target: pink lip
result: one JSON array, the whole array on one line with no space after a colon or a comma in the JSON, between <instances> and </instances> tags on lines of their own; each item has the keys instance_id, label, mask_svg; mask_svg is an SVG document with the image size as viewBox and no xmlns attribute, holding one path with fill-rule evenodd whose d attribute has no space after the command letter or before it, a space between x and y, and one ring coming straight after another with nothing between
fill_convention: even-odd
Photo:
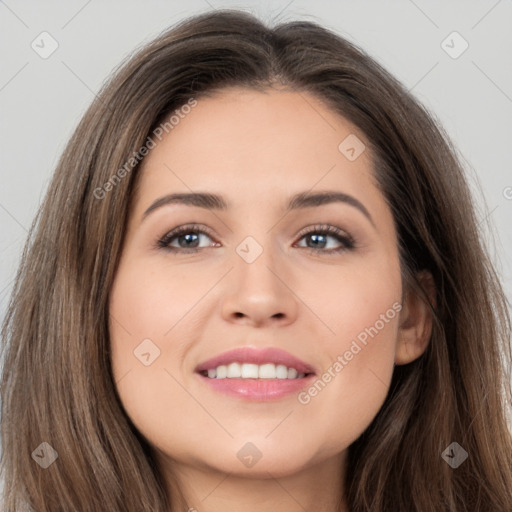
<instances>
[{"instance_id":1,"label":"pink lip","mask_svg":"<svg viewBox=\"0 0 512 512\"><path fill-rule=\"evenodd\" d=\"M234 362L243 363L251 363L260 365L267 363L281 364L289 367L295 368L299 373L312 374L316 373L314 367L297 358L284 350L270 347L261 349L257 349L252 347L242 347L225 352L206 361L198 365L195 370L196 374L207 370L216 368L221 365L227 365ZM272 382L275 379L267 379Z\"/></svg>"},{"instance_id":2,"label":"pink lip","mask_svg":"<svg viewBox=\"0 0 512 512\"><path fill-rule=\"evenodd\" d=\"M198 365L195 371L200 379L214 390L228 395L247 400L263 402L277 400L290 394L299 392L303 388L310 385L316 374L315 368L285 351L280 349L270 347L262 349L258 349L251 347L242 347L225 352ZM302 379L257 379L225 378L221 379L209 378L200 373L215 368L221 365L228 365L233 362L258 364L273 363L277 365L281 364L295 369L300 373L307 374Z\"/></svg>"},{"instance_id":3,"label":"pink lip","mask_svg":"<svg viewBox=\"0 0 512 512\"><path fill-rule=\"evenodd\" d=\"M260 402L268 402L276 400L298 392L305 387L310 386L315 378L314 373L300 379L250 379L228 378L218 379L206 377L198 374L198 378L213 389L224 394L249 401Z\"/></svg>"}]
</instances>

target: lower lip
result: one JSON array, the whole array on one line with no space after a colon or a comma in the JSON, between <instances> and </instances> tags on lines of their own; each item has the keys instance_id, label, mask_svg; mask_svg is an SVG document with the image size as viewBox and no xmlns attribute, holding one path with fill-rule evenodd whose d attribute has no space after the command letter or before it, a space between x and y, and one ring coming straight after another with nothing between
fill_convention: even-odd
<instances>
[{"instance_id":1,"label":"lower lip","mask_svg":"<svg viewBox=\"0 0 512 512\"><path fill-rule=\"evenodd\" d=\"M250 379L228 378L219 379L211 378L198 374L199 378L213 389L224 394L235 397L253 401L259 401L263 402L276 400L298 392L305 387L310 385L315 376L314 373L300 379Z\"/></svg>"}]
</instances>

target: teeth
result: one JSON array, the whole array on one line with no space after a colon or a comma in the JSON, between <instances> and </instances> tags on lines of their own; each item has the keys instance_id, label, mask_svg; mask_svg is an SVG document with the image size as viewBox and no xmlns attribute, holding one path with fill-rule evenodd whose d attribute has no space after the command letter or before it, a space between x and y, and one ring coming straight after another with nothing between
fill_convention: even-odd
<instances>
[{"instance_id":1,"label":"teeth","mask_svg":"<svg viewBox=\"0 0 512 512\"><path fill-rule=\"evenodd\" d=\"M296 378L298 374L297 370L294 368L289 368L288 371L287 378L292 379Z\"/></svg>"},{"instance_id":2,"label":"teeth","mask_svg":"<svg viewBox=\"0 0 512 512\"><path fill-rule=\"evenodd\" d=\"M244 364L240 365L237 363L233 363L239 365L241 369L241 375L239 375L243 378L258 378L259 376L259 368L257 364Z\"/></svg>"},{"instance_id":3,"label":"teeth","mask_svg":"<svg viewBox=\"0 0 512 512\"><path fill-rule=\"evenodd\" d=\"M220 379L227 378L273 379L296 379L305 377L305 373L300 373L294 368L288 368L284 365L276 365L272 363L268 363L260 365L247 363L241 364L237 362L233 362L228 365L221 365L214 369L207 370L207 377Z\"/></svg>"},{"instance_id":4,"label":"teeth","mask_svg":"<svg viewBox=\"0 0 512 512\"><path fill-rule=\"evenodd\" d=\"M219 366L216 370L216 378L226 378L227 376L227 366L223 365L221 366Z\"/></svg>"},{"instance_id":5,"label":"teeth","mask_svg":"<svg viewBox=\"0 0 512 512\"><path fill-rule=\"evenodd\" d=\"M273 363L270 363L266 364L260 365L259 370L259 378L262 379L273 379L277 378L277 372L276 367Z\"/></svg>"},{"instance_id":6,"label":"teeth","mask_svg":"<svg viewBox=\"0 0 512 512\"><path fill-rule=\"evenodd\" d=\"M240 378L241 376L241 367L238 363L234 362L236 363L232 363L227 366L227 378Z\"/></svg>"}]
</instances>

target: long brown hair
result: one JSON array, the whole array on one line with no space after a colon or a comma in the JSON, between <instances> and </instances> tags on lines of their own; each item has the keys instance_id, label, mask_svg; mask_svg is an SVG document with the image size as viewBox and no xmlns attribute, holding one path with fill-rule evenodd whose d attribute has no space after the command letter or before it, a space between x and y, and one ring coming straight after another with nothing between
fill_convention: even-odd
<instances>
[{"instance_id":1,"label":"long brown hair","mask_svg":"<svg viewBox=\"0 0 512 512\"><path fill-rule=\"evenodd\" d=\"M413 363L395 367L387 399L372 423L349 448L345 496L350 512L512 511L512 443L507 413L511 405L510 372L511 368L510 323L505 296L484 246L471 196L453 144L429 112L394 78L361 49L315 23L296 21L269 28L248 13L226 10L195 16L168 30L123 64L105 85L84 116L63 153L27 241L2 332L4 363L1 385L2 467L5 511L170 511L176 504L144 438L137 432L121 405L110 368L108 296L116 268L140 162L133 160L160 122L185 103L230 85L262 89L280 83L296 91L311 93L362 130L369 142L377 181L395 217L404 281L417 293L423 293L415 276L423 269L433 274L437 291L432 336L426 352ZM455 441L468 453L468 458L455 470L443 460L442 452ZM35 461L39 458L50 463L45 469Z\"/></svg>"}]
</instances>

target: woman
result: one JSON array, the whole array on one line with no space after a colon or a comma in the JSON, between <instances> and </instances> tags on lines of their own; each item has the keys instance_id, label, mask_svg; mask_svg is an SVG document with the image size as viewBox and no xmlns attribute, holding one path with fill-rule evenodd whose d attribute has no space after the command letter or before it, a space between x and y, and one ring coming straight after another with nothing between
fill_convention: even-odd
<instances>
[{"instance_id":1,"label":"woman","mask_svg":"<svg viewBox=\"0 0 512 512\"><path fill-rule=\"evenodd\" d=\"M510 408L510 324L504 294L482 243L469 190L449 138L402 85L360 49L314 23L296 22L268 28L252 16L237 11L218 11L186 20L142 49L115 74L88 110L63 153L24 254L4 328L5 362L2 384L4 510L215 511L309 510L336 511L512 511L512 446L507 414Z\"/></svg>"}]
</instances>

